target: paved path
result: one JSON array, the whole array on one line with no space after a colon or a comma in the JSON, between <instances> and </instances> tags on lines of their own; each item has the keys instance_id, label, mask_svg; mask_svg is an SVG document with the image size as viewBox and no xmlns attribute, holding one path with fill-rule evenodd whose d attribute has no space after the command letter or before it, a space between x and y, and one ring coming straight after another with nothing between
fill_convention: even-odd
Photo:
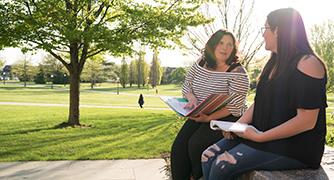
<instances>
[{"instance_id":1,"label":"paved path","mask_svg":"<svg viewBox=\"0 0 334 180\"><path fill-rule=\"evenodd\" d=\"M0 179L3 180L79 180L152 180L169 180L164 169L166 164L163 159L140 159L138 160L101 160L79 161L39 161L17 162L0 162ZM334 148L326 146L322 162L322 166L330 180L334 179Z\"/></svg>"},{"instance_id":2,"label":"paved path","mask_svg":"<svg viewBox=\"0 0 334 180\"><path fill-rule=\"evenodd\" d=\"M22 102L0 102L0 105L8 105L25 106L41 106L58 107L67 107L70 105L66 104L62 104L44 103L40 103ZM135 109L139 109L139 107L137 106L121 106L103 105L89 105L81 104L80 107L93 108L126 108ZM144 109L155 110L172 110L169 108L154 108L144 107Z\"/></svg>"},{"instance_id":3,"label":"paved path","mask_svg":"<svg viewBox=\"0 0 334 180\"><path fill-rule=\"evenodd\" d=\"M0 163L0 179L3 180L168 180L164 170L165 162L163 159L141 159L139 160L105 160L83 161L40 161L18 162L4 162Z\"/></svg>"}]
</instances>

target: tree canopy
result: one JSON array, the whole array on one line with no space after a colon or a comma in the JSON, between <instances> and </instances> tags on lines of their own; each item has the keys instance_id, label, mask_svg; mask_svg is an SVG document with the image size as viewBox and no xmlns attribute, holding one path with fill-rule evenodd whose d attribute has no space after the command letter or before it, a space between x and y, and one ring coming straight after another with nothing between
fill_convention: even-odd
<instances>
[{"instance_id":1,"label":"tree canopy","mask_svg":"<svg viewBox=\"0 0 334 180\"><path fill-rule=\"evenodd\" d=\"M2 68L5 64L5 60L1 59L0 60L0 69L1 67L0 71L2 71Z\"/></svg>"},{"instance_id":2,"label":"tree canopy","mask_svg":"<svg viewBox=\"0 0 334 180\"><path fill-rule=\"evenodd\" d=\"M190 53L196 56L200 56L205 45L210 36L215 32L220 29L226 29L232 32L235 36L237 40L239 45L238 49L240 53L238 56L240 56L240 60L243 65L247 69L251 61L262 46L264 42L258 38L262 36L257 27L253 24L256 20L254 14L255 0L241 0L237 1L231 0L211 0L207 2L202 4L200 11L206 17L215 20L210 23L204 24L200 26L196 27L189 28L189 32L187 34L187 40L184 45L187 46L187 49L191 49Z\"/></svg>"},{"instance_id":3,"label":"tree canopy","mask_svg":"<svg viewBox=\"0 0 334 180\"><path fill-rule=\"evenodd\" d=\"M80 75L87 59L102 52L106 52L115 56L127 55L133 53L133 44L137 42L144 45L166 47L169 41L178 43L188 26L196 26L200 24L208 22L197 10L201 1L199 0L187 0L183 1L179 0L172 1L168 0L156 0L140 2L137 0L50 0L46 1L42 0L2 0L0 3L0 48L7 46L16 47L20 47L24 50L29 50L42 49L51 54L65 66L69 73L70 79L70 101L68 125L80 125L79 120L79 92Z\"/></svg>"},{"instance_id":4,"label":"tree canopy","mask_svg":"<svg viewBox=\"0 0 334 180\"><path fill-rule=\"evenodd\" d=\"M328 81L327 86L328 90L333 91L334 91L334 21L333 21L327 20L329 21L322 23L324 24L315 25L312 27L311 36L311 41L314 48L317 54L321 56L325 62L327 66L327 71Z\"/></svg>"},{"instance_id":5,"label":"tree canopy","mask_svg":"<svg viewBox=\"0 0 334 180\"><path fill-rule=\"evenodd\" d=\"M154 88L158 85L160 84L162 75L162 69L160 65L159 59L158 58L158 54L159 54L157 49L155 49L153 55L152 61L150 69L150 74L149 78L150 82L149 83L151 84L152 88Z\"/></svg>"},{"instance_id":6,"label":"tree canopy","mask_svg":"<svg viewBox=\"0 0 334 180\"><path fill-rule=\"evenodd\" d=\"M82 54L88 57L102 51L107 51L113 55L117 55L132 53L133 49L132 46L134 42L158 46L167 46L166 40L171 40L178 42L181 37L188 26L195 26L207 21L202 16L194 11L199 6L194 3L178 0L171 3L168 1L155 1L154 5L144 3L140 3L132 0L56 0L40 1L34 0L22 0L10 1L8 0L0 3L0 11L4 16L1 17L1 44L5 46L15 46L19 45L29 50L38 48L46 50L48 52L61 52L70 53L71 44L77 42Z\"/></svg>"}]
</instances>

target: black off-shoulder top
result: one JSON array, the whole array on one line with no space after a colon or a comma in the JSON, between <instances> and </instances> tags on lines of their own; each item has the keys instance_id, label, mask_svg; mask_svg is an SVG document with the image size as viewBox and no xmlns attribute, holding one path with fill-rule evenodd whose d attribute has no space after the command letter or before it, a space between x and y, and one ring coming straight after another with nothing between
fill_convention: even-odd
<instances>
[{"instance_id":1,"label":"black off-shoulder top","mask_svg":"<svg viewBox=\"0 0 334 180\"><path fill-rule=\"evenodd\" d=\"M302 133L288 138L262 143L257 143L247 140L242 139L242 142L252 147L257 149L282 155L290 157L300 161L310 168L319 168L324 149L326 130L326 110L327 105L326 100L326 88L327 76L320 79L308 76L296 68L289 73L285 74L274 80L261 79L258 85L256 93L252 125L261 131L265 131L277 126L289 120L297 115L297 109L320 109L315 127L311 130Z\"/></svg>"}]
</instances>

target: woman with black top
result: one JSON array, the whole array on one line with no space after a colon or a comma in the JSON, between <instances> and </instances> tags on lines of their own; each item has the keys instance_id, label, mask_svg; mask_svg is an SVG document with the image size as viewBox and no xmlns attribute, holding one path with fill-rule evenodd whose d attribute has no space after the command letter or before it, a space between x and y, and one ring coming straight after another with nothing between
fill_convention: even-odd
<instances>
[{"instance_id":1,"label":"woman with black top","mask_svg":"<svg viewBox=\"0 0 334 180\"><path fill-rule=\"evenodd\" d=\"M203 57L191 67L186 76L182 89L182 95L190 101L185 108L192 108L202 101L211 94L221 93L234 95L234 99L223 108L209 115L202 114L196 117L190 117L184 124L177 135L172 146L171 153L171 169L173 180L181 180L198 179L202 176L201 155L204 150L212 144L220 140L223 136L221 132L210 130L210 120L215 119L222 119L226 121L236 121L247 108L245 104L247 92L249 87L249 80L245 70L238 62L236 41L232 33L224 30L219 30L211 36L206 45L204 50Z\"/></svg>"},{"instance_id":2,"label":"woman with black top","mask_svg":"<svg viewBox=\"0 0 334 180\"><path fill-rule=\"evenodd\" d=\"M320 60L313 51L310 46L307 38L303 21L299 13L290 7L273 11L267 16L267 20L263 29L263 35L265 42L265 48L272 52L271 57L262 71L256 92L254 103L243 115L237 122L253 125L256 128L247 128L244 133L236 133L237 137L234 137L227 133L228 136L205 150L202 155L202 166L205 180L233 179L245 172L253 170L278 170L312 168L319 168L324 149L326 130L326 81L327 81L325 64Z\"/></svg>"}]
</instances>

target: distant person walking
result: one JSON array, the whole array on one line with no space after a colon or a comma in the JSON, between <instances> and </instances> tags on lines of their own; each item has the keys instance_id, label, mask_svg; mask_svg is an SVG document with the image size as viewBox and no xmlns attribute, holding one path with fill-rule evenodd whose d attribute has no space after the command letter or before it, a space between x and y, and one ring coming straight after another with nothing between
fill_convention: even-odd
<instances>
[{"instance_id":1,"label":"distant person walking","mask_svg":"<svg viewBox=\"0 0 334 180\"><path fill-rule=\"evenodd\" d=\"M143 108L144 100L144 98L142 94L140 94L138 101L139 106L142 108Z\"/></svg>"}]
</instances>

